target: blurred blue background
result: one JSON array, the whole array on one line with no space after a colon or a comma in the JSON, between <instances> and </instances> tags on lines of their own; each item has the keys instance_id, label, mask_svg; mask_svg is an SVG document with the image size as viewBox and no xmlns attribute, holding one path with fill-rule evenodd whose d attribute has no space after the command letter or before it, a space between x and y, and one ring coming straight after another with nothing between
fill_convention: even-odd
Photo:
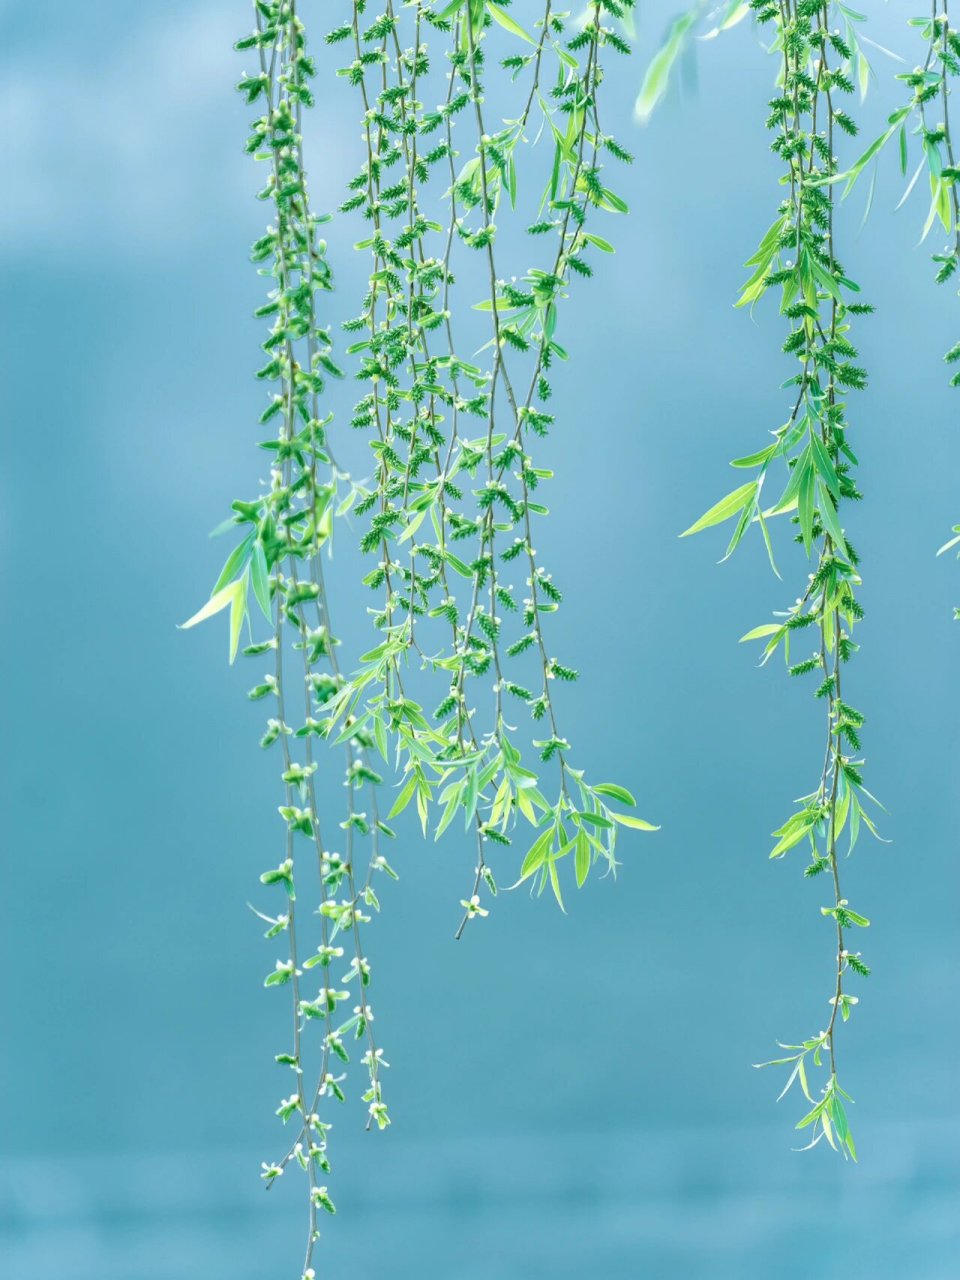
<instances>
[{"instance_id":1,"label":"blurred blue background","mask_svg":"<svg viewBox=\"0 0 960 1280\"><path fill-rule=\"evenodd\" d=\"M489 919L451 941L473 856L457 839L426 845L406 832L392 858L402 873L370 935L394 1127L368 1136L357 1105L336 1118L331 1185L341 1213L327 1226L318 1274L459 1280L758 1280L759 1276L951 1280L960 1274L957 885L957 565L932 556L960 515L960 439L941 354L960 334L960 303L931 282L920 195L894 216L900 181L882 166L872 216L859 234L865 190L843 206L844 261L879 313L857 326L871 387L850 410L866 501L847 517L864 560L866 619L848 685L867 716L868 785L887 803L886 845L863 841L843 872L851 901L875 921L864 947L875 970L842 1043L844 1079L853 1095L861 1166L845 1165L825 1148L794 1155L798 1099L774 1104L780 1081L749 1066L825 1022L831 935L796 859L769 865L767 836L816 774L822 724L807 688L735 641L796 594L800 563L778 584L754 544L719 569L720 538L679 541L675 535L733 483L726 465L783 420L781 329L768 305L751 318L730 305L779 194L763 124L772 68L747 24L705 46L646 131L630 121L642 60L610 66L605 125L638 155L618 183L632 210L560 335L574 357L556 380L563 416L548 445L555 513L592 499L587 525L558 515L537 545L566 590L557 647L584 677L563 699L563 722L593 774L627 782L662 833L624 842L620 883L592 881L563 917L549 901L501 894ZM226 667L224 627L174 630L207 593L224 549L205 535L258 480L257 279L245 256L266 211L251 199L259 176L241 151L248 112L231 88L243 66L230 45L250 21L245 3L1 3L3 343L0 502L4 612L0 1276L5 1280L248 1280L298 1276L303 1208L291 1176L266 1196L258 1167L284 1145L272 1111L284 1086L271 1055L285 1046L285 1013L261 982L274 960L245 904L276 851L275 772L256 747L262 711L245 701L251 670ZM334 208L352 171L354 101L343 82L324 84L307 151L316 205ZM858 113L869 138L897 102L890 61L875 53L880 88ZM870 5L873 38L904 50L909 7ZM339 626L350 654L366 642L365 598L340 597ZM330 248L344 302L360 289L359 260L338 240ZM673 11L658 3L640 12L639 52L648 57ZM302 5L315 37L329 15ZM572 459L587 438L589 473Z\"/></svg>"}]
</instances>

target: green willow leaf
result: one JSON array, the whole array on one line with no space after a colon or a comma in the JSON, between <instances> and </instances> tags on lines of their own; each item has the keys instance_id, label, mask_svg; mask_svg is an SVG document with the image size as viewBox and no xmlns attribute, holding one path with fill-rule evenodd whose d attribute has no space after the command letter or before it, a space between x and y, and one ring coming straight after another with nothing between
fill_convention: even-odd
<instances>
[{"instance_id":1,"label":"green willow leaf","mask_svg":"<svg viewBox=\"0 0 960 1280\"><path fill-rule=\"evenodd\" d=\"M631 793L625 788L617 784L609 783L598 783L591 787L592 792L596 795L606 796L617 800L622 803L635 807L637 802Z\"/></svg>"},{"instance_id":2,"label":"green willow leaf","mask_svg":"<svg viewBox=\"0 0 960 1280\"><path fill-rule=\"evenodd\" d=\"M575 848L575 875L578 888L582 888L589 874L591 863L591 855L590 846L585 834L582 830L577 833Z\"/></svg>"},{"instance_id":3,"label":"green willow leaf","mask_svg":"<svg viewBox=\"0 0 960 1280\"><path fill-rule=\"evenodd\" d=\"M700 13L697 5L673 20L663 43L649 64L634 106L635 118L641 123L646 123L666 92L672 70L686 45L689 33Z\"/></svg>"},{"instance_id":4,"label":"green willow leaf","mask_svg":"<svg viewBox=\"0 0 960 1280\"><path fill-rule=\"evenodd\" d=\"M507 13L501 8L490 0L486 0L486 9L497 23L508 32L522 39L536 48L538 43Z\"/></svg>"},{"instance_id":5,"label":"green willow leaf","mask_svg":"<svg viewBox=\"0 0 960 1280\"><path fill-rule=\"evenodd\" d=\"M251 561L251 582L255 598L263 614L268 621L272 621L272 612L267 563L261 541L254 544Z\"/></svg>"},{"instance_id":6,"label":"green willow leaf","mask_svg":"<svg viewBox=\"0 0 960 1280\"><path fill-rule=\"evenodd\" d=\"M751 481L733 491L713 506L680 536L685 537L721 523L740 513L756 496L758 488L758 481Z\"/></svg>"},{"instance_id":7,"label":"green willow leaf","mask_svg":"<svg viewBox=\"0 0 960 1280\"><path fill-rule=\"evenodd\" d=\"M642 819L629 815L615 813L611 813L611 817L616 823L629 828L644 831L651 832L660 830L661 828Z\"/></svg>"}]
</instances>

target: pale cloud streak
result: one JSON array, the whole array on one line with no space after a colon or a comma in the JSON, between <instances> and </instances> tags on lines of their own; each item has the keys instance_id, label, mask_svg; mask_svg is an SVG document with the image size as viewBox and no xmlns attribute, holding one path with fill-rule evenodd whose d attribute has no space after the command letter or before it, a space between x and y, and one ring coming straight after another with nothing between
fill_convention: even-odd
<instances>
[{"instance_id":1,"label":"pale cloud streak","mask_svg":"<svg viewBox=\"0 0 960 1280\"><path fill-rule=\"evenodd\" d=\"M245 67L231 45L244 24L235 6L202 2L172 14L155 9L105 50L103 62L82 66L68 60L61 44L54 61L11 60L0 74L0 116L5 122L0 181L0 255L25 260L39 251L49 260L85 252L162 255L215 234L222 219L242 216L243 203L251 199L257 178L241 148L248 114L232 87ZM325 165L339 172L340 148L324 138Z\"/></svg>"}]
</instances>

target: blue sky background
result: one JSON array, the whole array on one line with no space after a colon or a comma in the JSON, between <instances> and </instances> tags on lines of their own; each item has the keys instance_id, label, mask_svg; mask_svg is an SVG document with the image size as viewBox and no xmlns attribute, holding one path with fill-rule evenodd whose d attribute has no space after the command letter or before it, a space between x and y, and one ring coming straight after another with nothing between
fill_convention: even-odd
<instances>
[{"instance_id":1,"label":"blue sky background","mask_svg":"<svg viewBox=\"0 0 960 1280\"><path fill-rule=\"evenodd\" d=\"M768 837L816 772L822 724L807 689L735 641L795 595L802 564L779 585L752 544L719 568L720 538L678 541L676 534L733 483L726 464L782 420L780 326L768 306L750 317L730 305L779 195L763 124L772 67L746 24L699 51L697 92L674 92L646 131L630 121L641 58L611 69L605 122L638 156L619 184L632 209L562 335L573 357L557 381L563 417L549 443L555 517L538 547L565 587L557 646L584 675L563 700L563 721L593 772L627 782L663 832L625 844L620 882L592 882L562 917L548 902L502 894L491 917L454 946L457 905L473 860L456 840L425 846L406 831L395 858L402 874L370 936L395 1123L385 1136L364 1135L359 1107L339 1117L333 1140L338 1214L323 1244L329 1274L503 1280L752 1280L763 1275L954 1280L960 1255L957 971L957 565L932 556L960 515L958 394L947 389L941 354L960 334L960 302L932 284L920 195L894 216L900 186L892 164L881 167L872 216L858 235L865 190L843 209L844 258L879 313L858 327L871 387L850 408L866 500L847 517L862 555L867 616L850 682L865 713L869 785L886 802L888 844L862 843L844 870L851 900L874 921L865 947L875 970L843 1039L844 1076L854 1096L860 1167L844 1166L827 1151L792 1154L795 1102L774 1103L779 1083L749 1066L825 1021L830 931L796 862L767 863ZM0 257L4 276L0 530L4 601L0 1071L0 1275L5 1280L250 1280L299 1274L301 1196L288 1184L264 1195L257 1169L283 1145L273 1116L285 1022L261 980L274 961L246 907L275 838L273 771L256 747L261 712L244 700L251 671L226 668L223 628L175 631L208 591L222 552L205 535L258 478L257 279L245 256L265 213L252 198L258 175L241 150L247 112L231 88L243 65L230 46L249 20L243 3L2 4ZM352 98L334 84L311 119L308 156L316 205L334 208L352 168ZM859 116L869 137L897 102L889 61L876 54L880 86ZM870 13L874 38L904 50L907 8L893 2ZM365 599L345 596L338 616L348 652L366 642ZM361 287L357 256L331 232L331 255L345 299ZM649 53L672 11L659 3L641 12L640 50Z\"/></svg>"}]
</instances>

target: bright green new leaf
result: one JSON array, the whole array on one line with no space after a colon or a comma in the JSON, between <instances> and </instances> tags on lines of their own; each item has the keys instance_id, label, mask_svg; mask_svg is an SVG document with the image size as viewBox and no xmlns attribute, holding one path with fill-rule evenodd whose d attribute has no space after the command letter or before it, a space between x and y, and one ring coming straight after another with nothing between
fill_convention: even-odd
<instances>
[{"instance_id":1,"label":"bright green new leaf","mask_svg":"<svg viewBox=\"0 0 960 1280\"><path fill-rule=\"evenodd\" d=\"M747 483L733 491L713 506L690 527L679 536L684 537L721 523L742 511L755 498L759 483L755 480Z\"/></svg>"},{"instance_id":2,"label":"bright green new leaf","mask_svg":"<svg viewBox=\"0 0 960 1280\"><path fill-rule=\"evenodd\" d=\"M593 786L591 790L598 795L608 796L622 803L635 807L637 802L631 793L625 788L617 784L609 783L601 783Z\"/></svg>"},{"instance_id":3,"label":"bright green new leaf","mask_svg":"<svg viewBox=\"0 0 960 1280\"><path fill-rule=\"evenodd\" d=\"M610 813L615 822L629 828L650 832L659 831L661 828L637 817L615 813Z\"/></svg>"},{"instance_id":4,"label":"bright green new leaf","mask_svg":"<svg viewBox=\"0 0 960 1280\"><path fill-rule=\"evenodd\" d=\"M546 860L555 834L555 827L549 826L536 840L525 857L521 867L519 884L525 880L541 867Z\"/></svg>"},{"instance_id":5,"label":"bright green new leaf","mask_svg":"<svg viewBox=\"0 0 960 1280\"><path fill-rule=\"evenodd\" d=\"M247 577L245 573L242 577L220 590L195 614L183 624L180 624L180 629L188 629L213 616L226 608L230 607L230 663L234 661L239 645L240 632L246 609L245 605Z\"/></svg>"},{"instance_id":6,"label":"bright green new leaf","mask_svg":"<svg viewBox=\"0 0 960 1280\"><path fill-rule=\"evenodd\" d=\"M759 625L740 637L739 643L771 636L780 632L784 629L782 624L775 624L772 623Z\"/></svg>"},{"instance_id":7,"label":"bright green new leaf","mask_svg":"<svg viewBox=\"0 0 960 1280\"><path fill-rule=\"evenodd\" d=\"M641 123L646 123L666 92L671 72L685 46L689 33L699 14L699 6L694 7L674 19L663 43L649 64L634 106L635 117Z\"/></svg>"},{"instance_id":8,"label":"bright green new leaf","mask_svg":"<svg viewBox=\"0 0 960 1280\"><path fill-rule=\"evenodd\" d=\"M512 34L519 37L535 47L537 43L512 17L497 5L486 0L486 9L500 26Z\"/></svg>"}]
</instances>

